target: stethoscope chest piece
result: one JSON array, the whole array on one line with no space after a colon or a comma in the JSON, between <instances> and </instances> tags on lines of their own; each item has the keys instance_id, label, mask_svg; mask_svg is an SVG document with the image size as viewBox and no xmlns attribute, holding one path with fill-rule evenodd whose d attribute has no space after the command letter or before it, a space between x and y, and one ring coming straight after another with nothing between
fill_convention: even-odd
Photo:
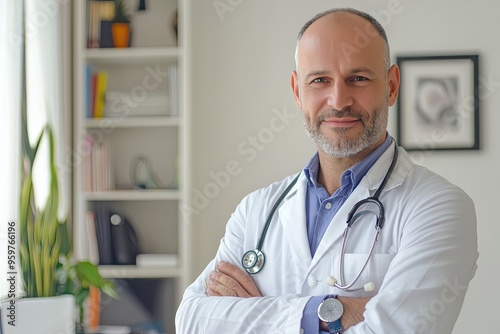
<instances>
[{"instance_id":1,"label":"stethoscope chest piece","mask_svg":"<svg viewBox=\"0 0 500 334\"><path fill-rule=\"evenodd\" d=\"M242 264L246 271L250 274L255 274L259 272L263 267L265 262L265 258L263 253L259 250L257 249L255 250L250 250L246 252L245 253L242 258Z\"/></svg>"}]
</instances>

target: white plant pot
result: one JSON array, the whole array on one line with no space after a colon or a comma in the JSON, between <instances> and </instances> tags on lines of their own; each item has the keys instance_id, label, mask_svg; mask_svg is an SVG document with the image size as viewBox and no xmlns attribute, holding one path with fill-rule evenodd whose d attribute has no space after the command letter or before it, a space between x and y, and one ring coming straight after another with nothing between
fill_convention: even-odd
<instances>
[{"instance_id":1,"label":"white plant pot","mask_svg":"<svg viewBox=\"0 0 500 334\"><path fill-rule=\"evenodd\" d=\"M15 300L15 304L10 301L3 301L2 304L1 314L2 334L26 334L30 333L51 334L75 334L76 307L75 300L72 295L62 295L62 296L39 298L26 298Z\"/></svg>"}]
</instances>

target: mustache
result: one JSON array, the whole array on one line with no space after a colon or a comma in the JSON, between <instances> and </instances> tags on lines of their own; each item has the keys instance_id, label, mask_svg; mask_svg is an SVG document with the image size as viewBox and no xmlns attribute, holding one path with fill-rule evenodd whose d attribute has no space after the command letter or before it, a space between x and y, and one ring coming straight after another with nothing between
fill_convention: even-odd
<instances>
[{"instance_id":1,"label":"mustache","mask_svg":"<svg viewBox=\"0 0 500 334\"><path fill-rule=\"evenodd\" d=\"M319 114L316 120L319 123L329 118L344 118L342 117L357 118L363 120L365 119L365 115L361 112L352 109L352 108L348 107L346 108L341 110L331 109L326 111Z\"/></svg>"}]
</instances>

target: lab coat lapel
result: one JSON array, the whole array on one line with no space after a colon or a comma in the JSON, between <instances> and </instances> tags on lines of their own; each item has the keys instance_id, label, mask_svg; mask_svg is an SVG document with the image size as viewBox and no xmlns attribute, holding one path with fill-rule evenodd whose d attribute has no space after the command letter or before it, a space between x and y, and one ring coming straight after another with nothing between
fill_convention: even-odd
<instances>
[{"instance_id":1,"label":"lab coat lapel","mask_svg":"<svg viewBox=\"0 0 500 334\"><path fill-rule=\"evenodd\" d=\"M328 251L333 250L334 254L339 254L341 249L342 237L346 224L346 218L349 212L354 205L356 203L361 200L370 196L369 185L367 179L363 178L357 187L338 211L328 226L315 254L314 258L312 260L311 267L314 267Z\"/></svg>"},{"instance_id":2,"label":"lab coat lapel","mask_svg":"<svg viewBox=\"0 0 500 334\"><path fill-rule=\"evenodd\" d=\"M334 254L340 254L341 248L342 238L346 225L346 217L354 205L359 201L371 196L375 193L386 173L392 160L394 153L394 142L382 155L362 179L356 188L336 214L330 223L319 245L311 264L311 268L315 266L331 249ZM383 191L389 190L396 186L400 185L404 180L407 171L411 166L405 152L401 152L397 163L404 172L398 172L398 167L392 175Z\"/></svg>"},{"instance_id":3,"label":"lab coat lapel","mask_svg":"<svg viewBox=\"0 0 500 334\"><path fill-rule=\"evenodd\" d=\"M291 246L292 252L294 257L293 262L298 264L306 273L311 262L311 255L307 236L305 204L306 200L307 181L304 175L302 174L297 183L290 192L279 209L279 218L286 236Z\"/></svg>"}]
</instances>

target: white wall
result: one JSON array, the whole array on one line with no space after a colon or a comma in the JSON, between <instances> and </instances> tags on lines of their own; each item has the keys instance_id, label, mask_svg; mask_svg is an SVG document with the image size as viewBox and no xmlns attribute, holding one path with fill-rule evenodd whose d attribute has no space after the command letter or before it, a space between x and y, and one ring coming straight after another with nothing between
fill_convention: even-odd
<instances>
[{"instance_id":1,"label":"white wall","mask_svg":"<svg viewBox=\"0 0 500 334\"><path fill-rule=\"evenodd\" d=\"M500 180L498 176L500 154L495 144L500 142L500 132L494 130L500 119L496 106L500 105L500 60L500 45L498 41L500 4L487 0L474 1L464 0L371 0L316 1L298 0L221 0L193 1L191 5L192 53L192 155L193 191L204 193L205 200L198 194L192 206L201 210L191 217L195 234L192 247L194 256L193 273L197 275L214 255L230 214L243 196L253 190L301 169L315 150L302 129L302 119L295 107L289 84L296 35L302 24L316 13L334 6L351 6L373 13L381 13L392 8L394 15L380 17L387 31L393 54L472 53L480 53L480 75L499 83L488 87L493 92L481 101L481 151L432 152L420 162L441 174L467 191L476 203L480 251L479 268L470 286L462 312L454 332L458 334L480 331L487 333L499 332L500 326L497 317L499 289L493 289L498 262L500 226L495 206ZM217 187L210 173L221 173L231 161L236 172ZM256 137L259 149L254 156L248 150L253 146L251 137ZM213 4L225 4L227 10L219 16ZM389 130L395 136L395 119L393 114ZM286 122L276 118L277 113L288 116ZM278 125L277 131L270 130L270 125Z\"/></svg>"}]
</instances>

